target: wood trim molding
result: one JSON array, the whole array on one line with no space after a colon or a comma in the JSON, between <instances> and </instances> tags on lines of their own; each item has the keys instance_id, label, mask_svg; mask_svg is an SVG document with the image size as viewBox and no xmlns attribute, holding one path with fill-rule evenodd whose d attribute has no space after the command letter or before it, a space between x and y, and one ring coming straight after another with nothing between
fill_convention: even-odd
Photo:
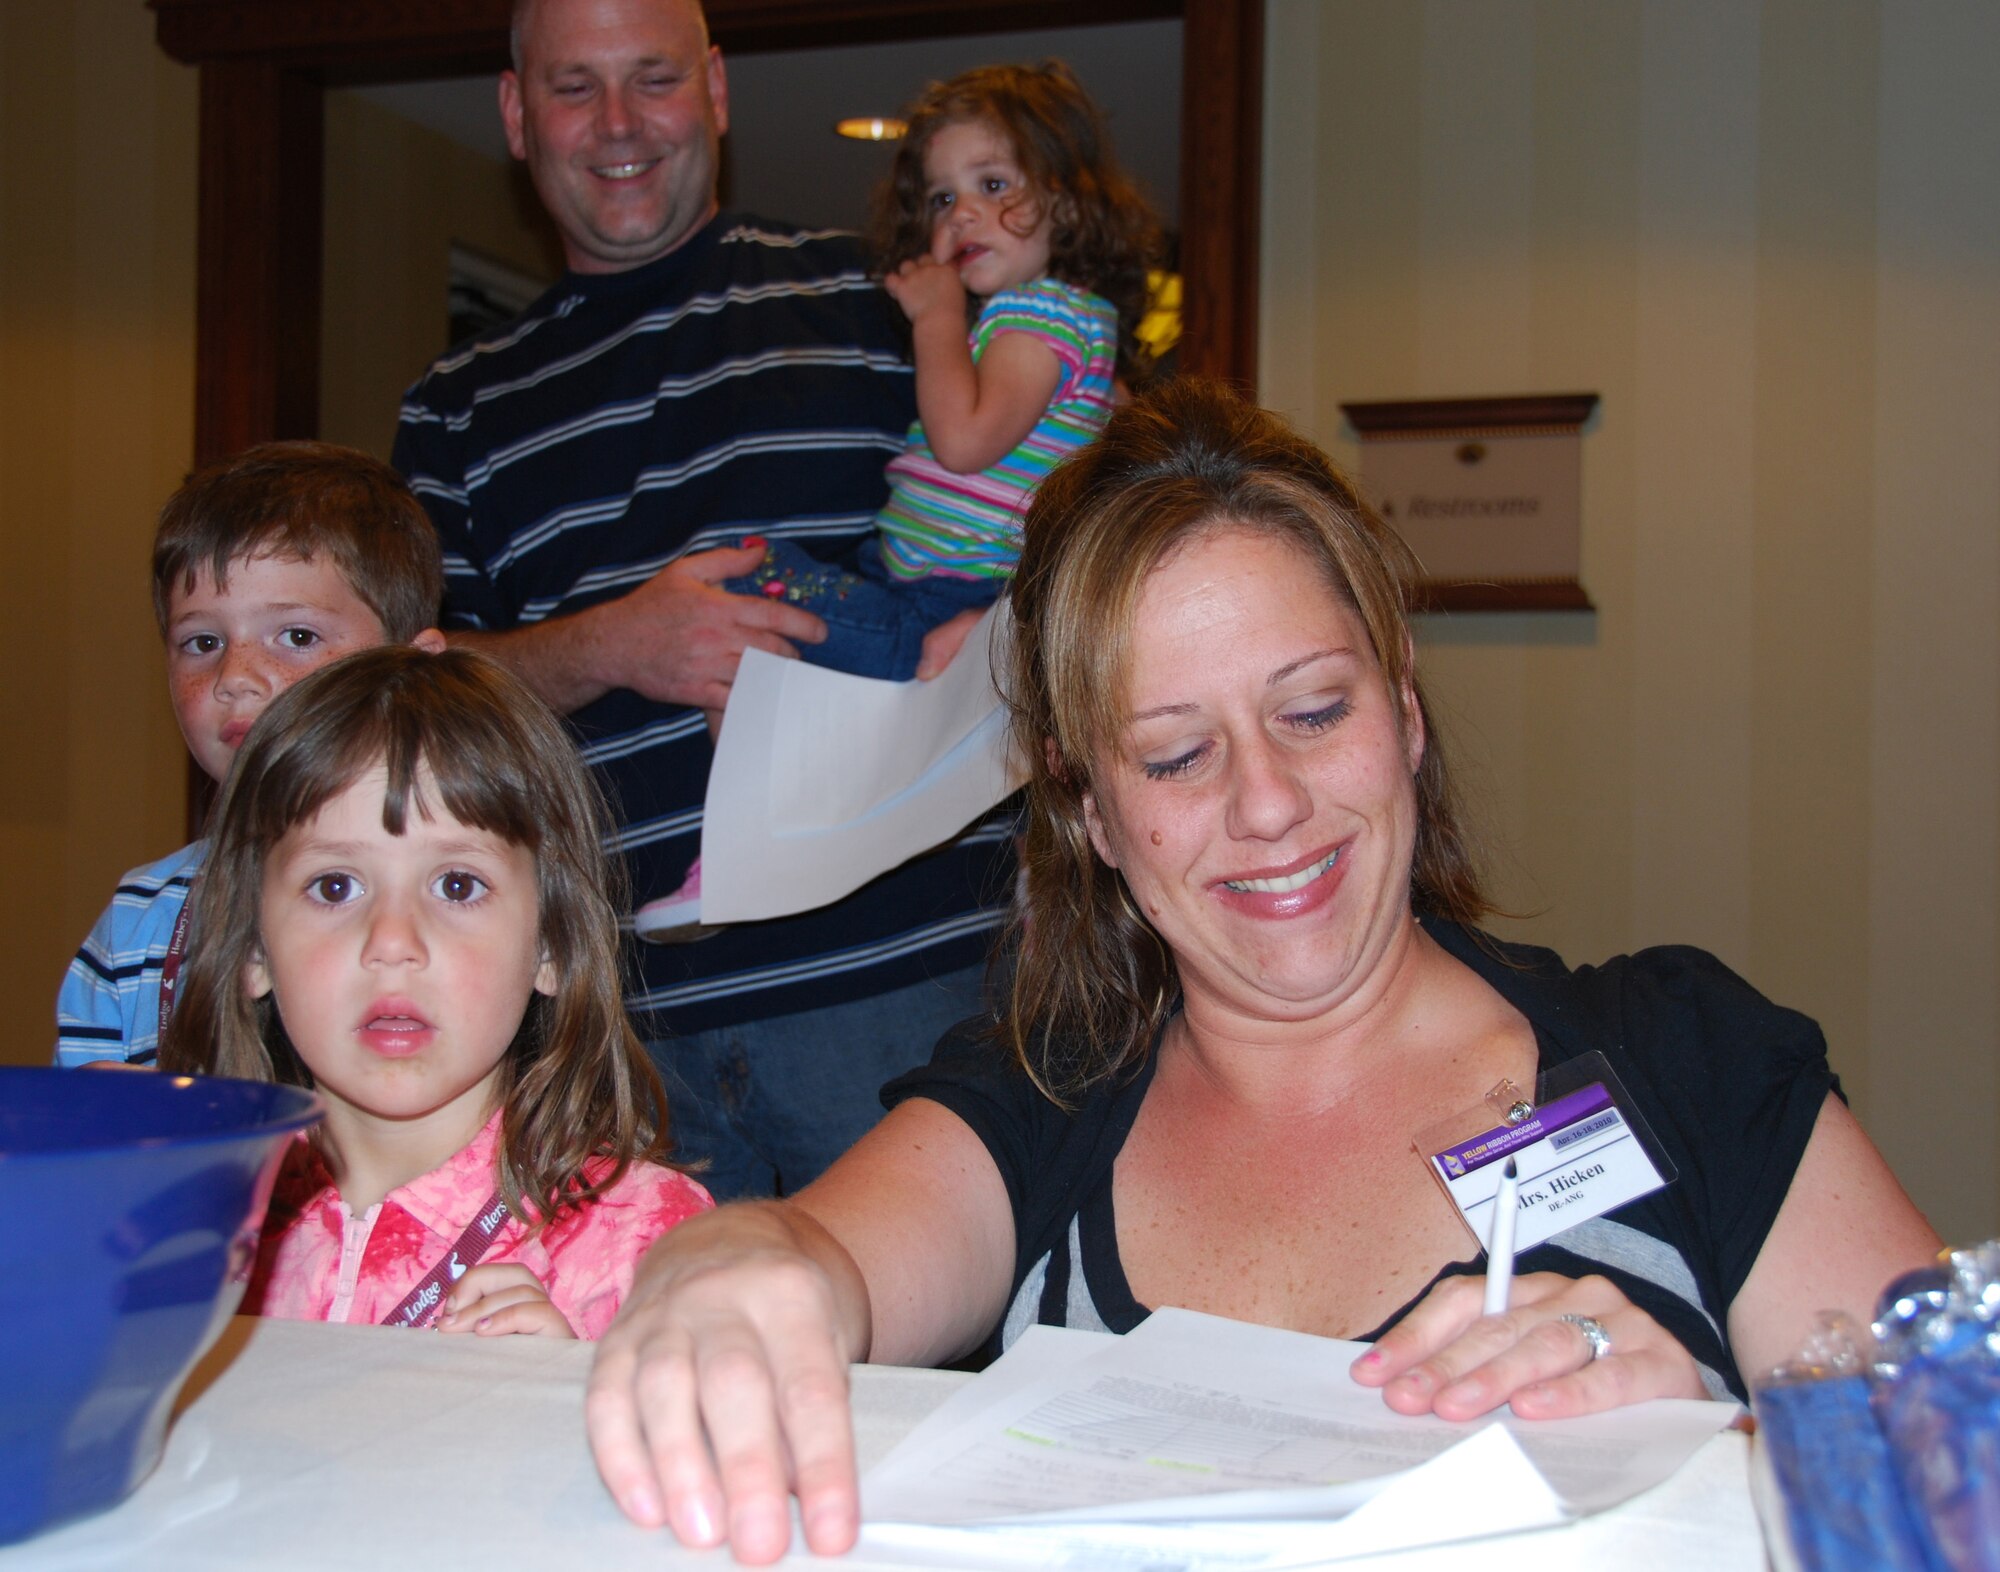
<instances>
[{"instance_id":1,"label":"wood trim molding","mask_svg":"<svg viewBox=\"0 0 2000 1572\"><path fill-rule=\"evenodd\" d=\"M322 87L327 80L405 79L494 66L504 58L509 0L150 0L163 50L202 69L200 149L201 235L197 292L197 455L209 459L262 439L311 433L316 418ZM725 47L742 51L803 45L1181 15L1183 19L1182 267L1186 304L1180 364L1255 388L1262 73L1262 0L1105 0L1083 8L1068 0L709 0L712 28Z\"/></svg>"},{"instance_id":2,"label":"wood trim molding","mask_svg":"<svg viewBox=\"0 0 2000 1572\"><path fill-rule=\"evenodd\" d=\"M1537 580L1425 581L1413 587L1407 599L1411 613L1455 612L1594 611L1594 605L1580 583L1571 579Z\"/></svg>"},{"instance_id":3,"label":"wood trim molding","mask_svg":"<svg viewBox=\"0 0 2000 1572\"><path fill-rule=\"evenodd\" d=\"M1600 399L1596 392L1414 401L1343 403L1341 409L1358 434L1365 438L1520 432L1520 428L1576 430L1590 418Z\"/></svg>"},{"instance_id":4,"label":"wood trim molding","mask_svg":"<svg viewBox=\"0 0 2000 1572\"><path fill-rule=\"evenodd\" d=\"M1184 317L1180 364L1184 370L1223 377L1254 393L1257 373L1257 296L1261 218L1261 145L1264 0L1189 0L1183 11L1183 45L1180 268L1183 278Z\"/></svg>"},{"instance_id":5,"label":"wood trim molding","mask_svg":"<svg viewBox=\"0 0 2000 1572\"><path fill-rule=\"evenodd\" d=\"M317 433L322 249L323 93L318 82L291 68L255 59L219 59L200 67L196 336L195 462L203 465L263 439L309 437Z\"/></svg>"},{"instance_id":6,"label":"wood trim molding","mask_svg":"<svg viewBox=\"0 0 2000 1572\"><path fill-rule=\"evenodd\" d=\"M434 60L505 55L510 0L305 0L147 0L156 15L156 38L164 52L184 63L201 65L227 59L273 62L313 68L382 65L393 69L405 63L420 67Z\"/></svg>"},{"instance_id":7,"label":"wood trim molding","mask_svg":"<svg viewBox=\"0 0 2000 1572\"><path fill-rule=\"evenodd\" d=\"M726 51L751 52L993 32L1028 31L1174 17L1183 11L1179 0L1092 0L1082 7L1073 0L839 0L707 0L705 7L713 35Z\"/></svg>"},{"instance_id":8,"label":"wood trim molding","mask_svg":"<svg viewBox=\"0 0 2000 1572\"><path fill-rule=\"evenodd\" d=\"M346 68L411 77L434 74L426 65L472 60L496 63L504 58L511 0L167 0L147 0L157 16L157 39L165 52L186 64L221 58L273 59L337 70ZM726 50L744 52L988 32L1025 31L1180 16L1182 0L1092 0L1087 7L1065 0L706 0L711 33Z\"/></svg>"}]
</instances>

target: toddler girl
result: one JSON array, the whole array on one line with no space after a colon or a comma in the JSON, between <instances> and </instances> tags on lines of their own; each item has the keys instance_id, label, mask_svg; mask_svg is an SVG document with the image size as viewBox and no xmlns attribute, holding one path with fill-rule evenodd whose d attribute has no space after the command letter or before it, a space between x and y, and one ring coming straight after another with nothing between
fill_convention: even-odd
<instances>
[{"instance_id":1,"label":"toddler girl","mask_svg":"<svg viewBox=\"0 0 2000 1572\"><path fill-rule=\"evenodd\" d=\"M1144 200L1113 160L1099 112L1065 64L1051 60L1035 67L982 67L929 87L908 112L908 127L878 201L877 242L888 270L883 284L910 320L918 413L901 454L886 467L891 490L854 574L820 563L792 541L749 538L767 550L756 572L723 584L729 592L780 597L823 618L828 637L798 651L811 664L899 681L942 671L1014 571L1025 504L1045 474L1100 432L1113 410L1114 378L1140 373L1146 361L1135 333L1147 303L1148 269L1160 250L1158 226ZM699 922L700 861L678 892L645 908L642 929ZM967 334L968 300L981 304Z\"/></svg>"},{"instance_id":2,"label":"toddler girl","mask_svg":"<svg viewBox=\"0 0 2000 1572\"><path fill-rule=\"evenodd\" d=\"M1055 464L1097 435L1112 411L1114 377L1141 367L1136 329L1147 303L1147 269L1158 249L1158 228L1146 204L1113 161L1098 111L1065 65L1052 60L1036 67L982 67L929 87L914 105L878 205L878 244L888 271L883 284L910 320L919 418L887 471L892 490L854 575L827 568L788 541L770 542L761 569L727 588L785 598L827 621L828 640L799 650L810 663L899 681L943 669L981 609L994 601L1018 558L1020 516L1033 489ZM968 298L982 302L968 337Z\"/></svg>"},{"instance_id":3,"label":"toddler girl","mask_svg":"<svg viewBox=\"0 0 2000 1572\"><path fill-rule=\"evenodd\" d=\"M164 1069L295 1083L318 1091L325 1123L286 1155L243 1309L272 1316L596 1338L610 1323L651 1240L713 1203L698 1183L665 1165L665 1098L657 1075L627 1023L619 993L619 935L601 847L605 811L560 723L514 677L475 654L385 646L328 665L275 700L249 736L218 808L208 864L192 897L202 942L189 959L160 1060Z\"/></svg>"}]
</instances>

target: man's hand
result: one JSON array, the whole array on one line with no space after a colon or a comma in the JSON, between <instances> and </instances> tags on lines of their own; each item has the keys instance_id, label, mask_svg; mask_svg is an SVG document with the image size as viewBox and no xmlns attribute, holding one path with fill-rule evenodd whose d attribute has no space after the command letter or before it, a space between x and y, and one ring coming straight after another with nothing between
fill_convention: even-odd
<instances>
[{"instance_id":1,"label":"man's hand","mask_svg":"<svg viewBox=\"0 0 2000 1572\"><path fill-rule=\"evenodd\" d=\"M786 658L797 658L797 644L823 642L827 632L821 619L779 599L733 595L718 587L724 580L751 572L763 558L762 543L689 555L668 566L623 598L593 610L601 616L597 639L604 645L609 687L631 689L654 701L718 710L725 704L744 650L755 647Z\"/></svg>"},{"instance_id":2,"label":"man's hand","mask_svg":"<svg viewBox=\"0 0 2000 1572\"><path fill-rule=\"evenodd\" d=\"M505 662L556 709L568 713L615 689L629 689L653 701L720 711L725 705L744 649L756 647L786 658L797 658L797 645L823 642L827 632L821 619L780 599L729 594L718 586L727 579L751 572L763 558L760 543L687 555L670 564L623 597L576 614L500 634L458 633L452 639Z\"/></svg>"},{"instance_id":3,"label":"man's hand","mask_svg":"<svg viewBox=\"0 0 2000 1572\"><path fill-rule=\"evenodd\" d=\"M916 676L920 680L930 680L940 675L956 657L972 631L986 611L984 607L973 607L961 612L928 631L923 639Z\"/></svg>"}]
</instances>

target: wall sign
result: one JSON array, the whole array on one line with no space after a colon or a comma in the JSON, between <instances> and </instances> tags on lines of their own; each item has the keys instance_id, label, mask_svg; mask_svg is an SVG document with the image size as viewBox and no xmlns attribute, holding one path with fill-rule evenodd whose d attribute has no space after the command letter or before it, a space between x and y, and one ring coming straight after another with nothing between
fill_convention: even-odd
<instances>
[{"instance_id":1,"label":"wall sign","mask_svg":"<svg viewBox=\"0 0 2000 1572\"><path fill-rule=\"evenodd\" d=\"M1596 393L1345 404L1341 407L1361 441L1361 480L1367 494L1420 558L1425 574L1412 601L1415 610L1589 610L1593 607L1580 582L1581 428L1599 403Z\"/></svg>"}]
</instances>

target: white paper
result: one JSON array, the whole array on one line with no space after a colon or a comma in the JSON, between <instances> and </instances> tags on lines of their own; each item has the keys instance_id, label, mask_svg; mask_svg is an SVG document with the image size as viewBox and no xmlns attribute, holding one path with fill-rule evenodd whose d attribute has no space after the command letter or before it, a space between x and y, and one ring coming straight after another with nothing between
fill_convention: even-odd
<instances>
[{"instance_id":1,"label":"white paper","mask_svg":"<svg viewBox=\"0 0 2000 1572\"><path fill-rule=\"evenodd\" d=\"M731 1572L728 1553L680 1547L669 1532L642 1530L622 1519L599 1478L584 1437L583 1404L592 1346L543 1338L458 1338L368 1326L239 1319L185 1390L160 1468L119 1508L0 1550L0 1572L340 1572L420 1561L517 1572ZM1617 1509L1552 1531L1478 1543L1481 1572L1760 1572L1766 1567L1745 1477L1746 1438L1724 1432L1665 1486ZM900 1529L930 1544L864 1548L838 1560L811 1557L799 1543L783 1564L807 1572L873 1572L879 1568L977 1566L1180 1567L1198 1552L1209 1567L1254 1564L1224 1559L1257 1525L1097 1525L1079 1549L1073 1525L1044 1527L1040 1545L963 1529ZM860 1366L853 1371L856 1446L865 1467L890 1454L917 1414L973 1384L955 1373ZM1466 1572L1465 1546L1397 1553L1384 1572ZM1454 1492L1423 1501L1420 1511L1471 1512L1477 1505ZM1123 1560L1123 1545L1166 1552L1143 1563ZM1092 1343L1092 1334L1051 1332L1052 1337ZM1413 1473L1378 1496L1419 1482Z\"/></svg>"},{"instance_id":2,"label":"white paper","mask_svg":"<svg viewBox=\"0 0 2000 1572\"><path fill-rule=\"evenodd\" d=\"M867 1546L878 1553L942 1556L962 1537L1032 1565L1061 1565L1084 1552L1159 1556L1162 1567L1278 1566L1550 1525L1619 1502L1665 1479L1736 1413L1731 1404L1660 1401L1582 1420L1530 1424L1504 1417L1463 1425L1397 1415L1346 1373L1363 1346L1166 1309L1127 1336L1086 1349L1025 1339L872 1470L862 1484Z\"/></svg>"},{"instance_id":3,"label":"white paper","mask_svg":"<svg viewBox=\"0 0 2000 1572\"><path fill-rule=\"evenodd\" d=\"M1062 1370L1111 1346L1115 1339L1111 1333L1041 1325L1029 1326L1007 1354L988 1367L976 1380L960 1387L915 1425L898 1445L912 1456L932 1455L942 1438L1008 1400L1023 1388L1048 1379Z\"/></svg>"},{"instance_id":4,"label":"white paper","mask_svg":"<svg viewBox=\"0 0 2000 1572\"><path fill-rule=\"evenodd\" d=\"M894 683L833 672L752 649L745 652L733 684L709 780L702 838L701 921L711 925L786 915L826 905L957 833L1025 780L1009 749L1005 711L991 677L995 645L1010 625L1004 598L980 620L947 670L931 681Z\"/></svg>"}]
</instances>

